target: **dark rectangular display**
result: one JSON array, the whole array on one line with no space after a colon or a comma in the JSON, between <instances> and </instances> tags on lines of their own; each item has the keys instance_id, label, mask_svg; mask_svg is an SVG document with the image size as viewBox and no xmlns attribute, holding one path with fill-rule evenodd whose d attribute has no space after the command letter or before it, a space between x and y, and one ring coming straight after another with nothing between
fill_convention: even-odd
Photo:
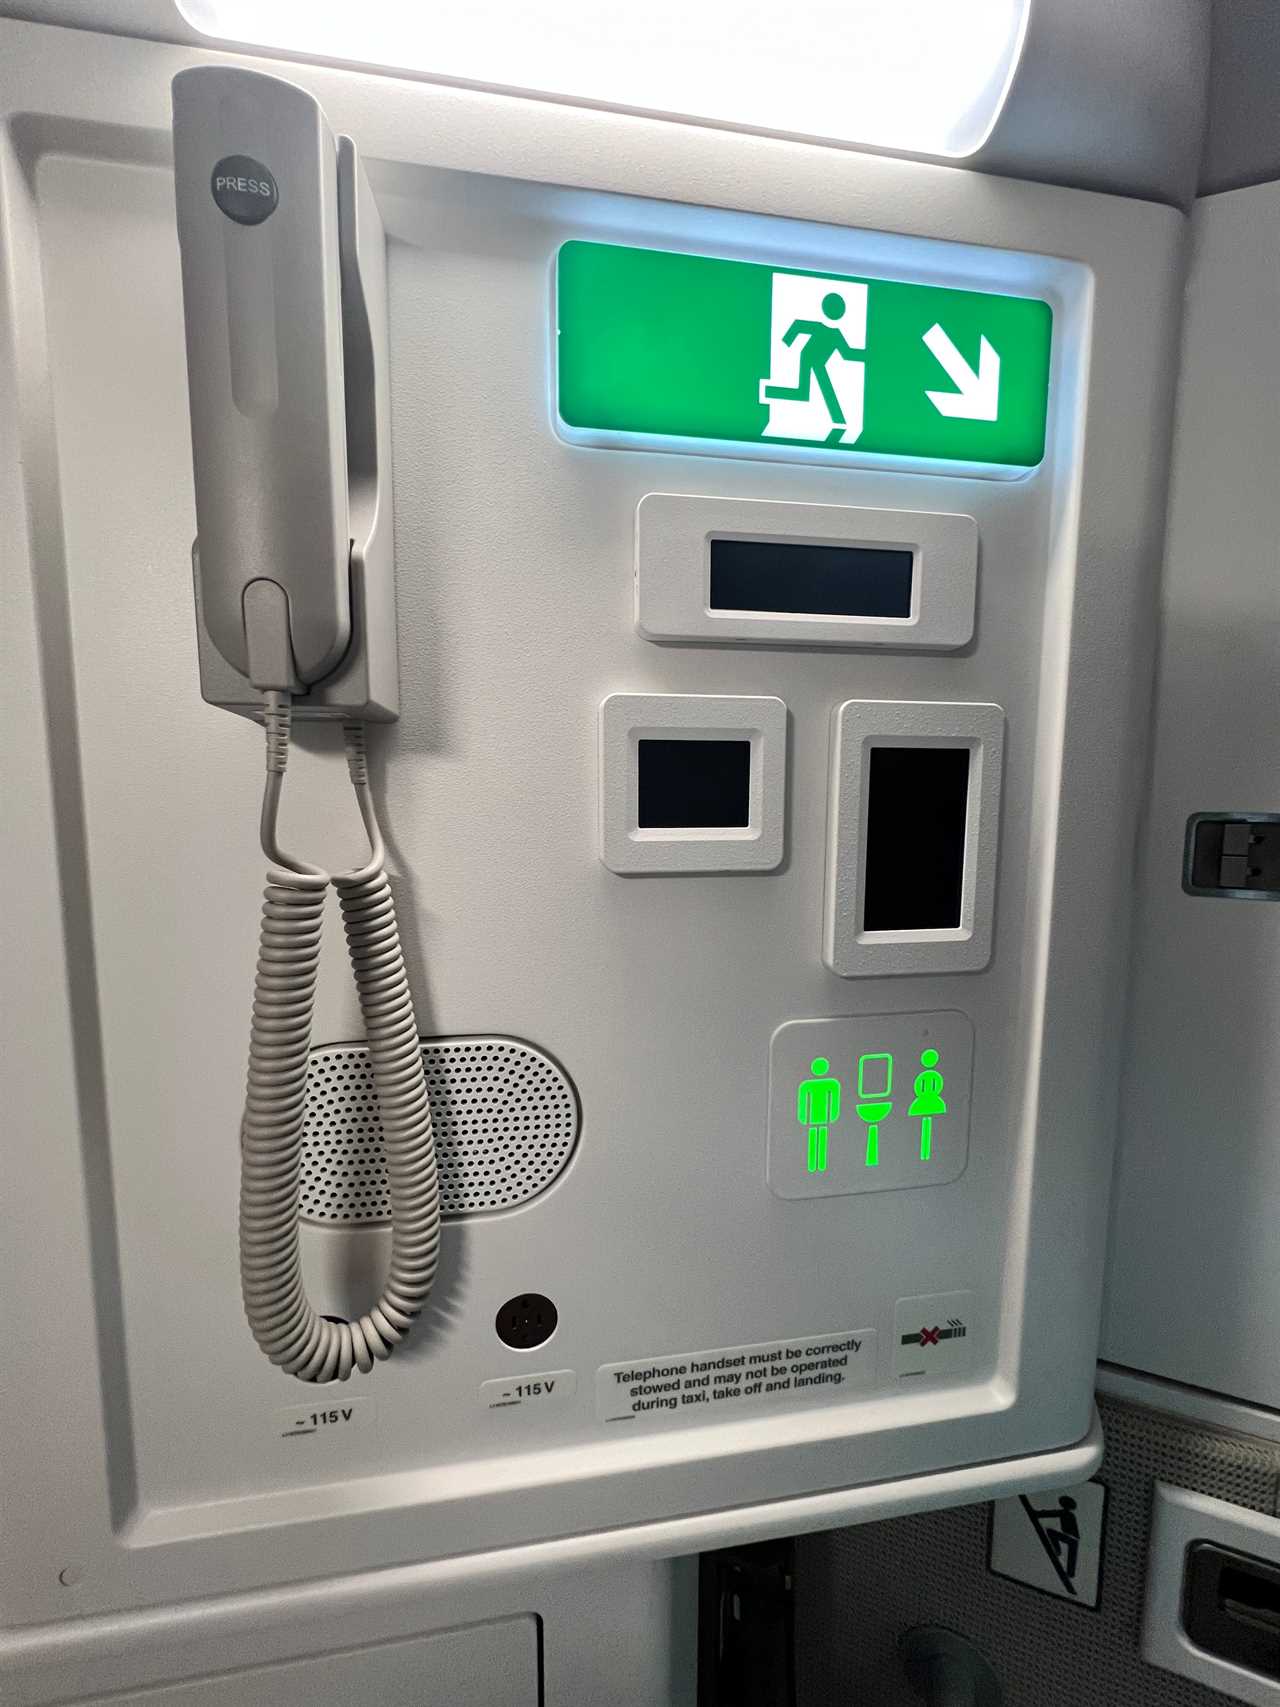
<instances>
[{"instance_id":1,"label":"dark rectangular display","mask_svg":"<svg viewBox=\"0 0 1280 1707\"><path fill-rule=\"evenodd\" d=\"M874 746L869 753L863 928L866 932L959 927L961 919L970 756L968 747L910 747Z\"/></svg>"},{"instance_id":2,"label":"dark rectangular display","mask_svg":"<svg viewBox=\"0 0 1280 1707\"><path fill-rule=\"evenodd\" d=\"M910 617L914 554L910 549L800 543L786 540L711 539L710 544L710 609L798 615L904 618Z\"/></svg>"},{"instance_id":3,"label":"dark rectangular display","mask_svg":"<svg viewBox=\"0 0 1280 1707\"><path fill-rule=\"evenodd\" d=\"M641 738L638 742L638 828L746 828L750 822L751 742L747 740Z\"/></svg>"}]
</instances>

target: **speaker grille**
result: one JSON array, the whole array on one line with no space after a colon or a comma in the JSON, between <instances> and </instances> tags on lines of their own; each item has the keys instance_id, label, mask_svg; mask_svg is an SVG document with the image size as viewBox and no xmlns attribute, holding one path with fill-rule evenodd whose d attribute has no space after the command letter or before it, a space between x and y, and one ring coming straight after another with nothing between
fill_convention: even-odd
<instances>
[{"instance_id":1,"label":"speaker grille","mask_svg":"<svg viewBox=\"0 0 1280 1707\"><path fill-rule=\"evenodd\" d=\"M505 1036L428 1040L422 1049L435 1138L444 1215L478 1214L523 1204L542 1191L560 1174L573 1152L579 1129L578 1103L572 1083L553 1060L527 1043ZM364 1045L341 1045L312 1050L308 1067L299 1215L320 1224L369 1225L390 1220L390 1198L369 1052Z\"/></svg>"}]
</instances>

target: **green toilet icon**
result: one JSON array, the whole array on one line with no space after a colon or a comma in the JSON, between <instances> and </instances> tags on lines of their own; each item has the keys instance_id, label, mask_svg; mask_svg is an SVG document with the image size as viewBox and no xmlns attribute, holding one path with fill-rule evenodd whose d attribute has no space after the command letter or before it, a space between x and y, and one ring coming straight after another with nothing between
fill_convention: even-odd
<instances>
[{"instance_id":1,"label":"green toilet icon","mask_svg":"<svg viewBox=\"0 0 1280 1707\"><path fill-rule=\"evenodd\" d=\"M879 1126L892 1111L893 1057L891 1053L880 1052L865 1054L859 1057L857 1065L857 1088L859 1100L856 1106L858 1115L867 1126L865 1161L867 1168L879 1165Z\"/></svg>"}]
</instances>

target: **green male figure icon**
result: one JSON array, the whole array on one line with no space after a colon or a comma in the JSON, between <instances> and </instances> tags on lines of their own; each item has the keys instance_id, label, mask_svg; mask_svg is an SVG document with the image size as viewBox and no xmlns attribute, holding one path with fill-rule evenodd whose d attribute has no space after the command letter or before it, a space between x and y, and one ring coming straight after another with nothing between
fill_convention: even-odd
<instances>
[{"instance_id":1,"label":"green male figure icon","mask_svg":"<svg viewBox=\"0 0 1280 1707\"><path fill-rule=\"evenodd\" d=\"M814 1076L803 1081L797 1090L797 1121L808 1130L807 1168L809 1173L827 1171L828 1129L840 1118L841 1087L838 1078L829 1075L829 1060L819 1056L811 1061L811 1072Z\"/></svg>"},{"instance_id":2,"label":"green male figure icon","mask_svg":"<svg viewBox=\"0 0 1280 1707\"><path fill-rule=\"evenodd\" d=\"M931 1154L933 1120L948 1111L941 1094L944 1088L944 1077L936 1068L939 1058L937 1050L927 1048L922 1053L920 1059L923 1070L914 1081L914 1098L908 1110L908 1116L920 1119L920 1159L929 1161Z\"/></svg>"},{"instance_id":3,"label":"green male figure icon","mask_svg":"<svg viewBox=\"0 0 1280 1707\"><path fill-rule=\"evenodd\" d=\"M795 386L767 385L762 395L767 399L807 401L810 397L812 383L816 381L834 429L845 427L846 420L827 367L834 354L853 361L857 355L837 326L830 323L842 319L846 309L845 299L834 291L824 296L821 307L825 320L795 319L781 340L789 348L802 334L806 340L800 351L798 382Z\"/></svg>"}]
</instances>

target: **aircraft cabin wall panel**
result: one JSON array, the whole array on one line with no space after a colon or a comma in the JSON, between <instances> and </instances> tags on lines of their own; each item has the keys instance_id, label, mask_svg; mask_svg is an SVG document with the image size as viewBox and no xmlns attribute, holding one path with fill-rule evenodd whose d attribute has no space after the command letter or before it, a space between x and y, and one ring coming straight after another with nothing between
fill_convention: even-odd
<instances>
[{"instance_id":1,"label":"aircraft cabin wall panel","mask_svg":"<svg viewBox=\"0 0 1280 1707\"><path fill-rule=\"evenodd\" d=\"M973 1237L973 1220L1016 1191L1013 1152L979 1142L958 1189L882 1194L869 1214L839 1198L799 1216L762 1191L770 1036L782 1021L847 1010L851 998L819 964L831 707L847 698L1001 702L1009 723L999 960L981 980L856 986L855 1012L961 1006L979 1029L986 1062L972 1119L981 1131L1013 1131L1027 1035L1018 995L1030 841L1042 586L1022 566L1046 556L1047 485L907 476L578 450L548 432L544 383L549 266L556 244L584 219L571 196L448 177L391 206L390 290L404 716L385 741L388 817L419 924L428 1034L526 1037L566 1067L585 1111L578 1154L552 1191L520 1211L449 1228L437 1301L478 1315L485 1329L449 1333L447 1381L431 1375L443 1320L367 1385L377 1422L340 1449L345 1474L474 1466L477 1427L492 1450L599 1443L592 1404L517 1419L485 1415L479 1389L489 1377L573 1367L587 1399L597 1366L782 1339L797 1320L811 1333L889 1333L894 1300L963 1290L986 1299L970 1374L995 1374L1003 1248ZM41 165L55 406L65 431L72 628L96 641L77 648L88 822L111 1128L139 1135L112 1155L141 1489L156 1506L267 1493L315 1469L274 1429L277 1408L340 1396L296 1390L246 1349L238 1312L223 1331L221 1300L236 1295L234 1223L244 1001L260 875L250 833L227 862L224 827L253 823L259 735L249 724L213 717L188 681L173 683L162 722L149 713L156 675L189 655L187 586L152 542L130 568L130 543L144 527L136 468L171 494L175 538L190 527L184 500L179 301L163 173L56 156ZM653 647L635 635L629 607L632 515L644 492L677 483L745 495L970 505L983 528L983 646L960 658ZM597 859L595 709L611 692L784 695L790 719L789 868L780 874L623 883ZM290 773L290 837L336 864L356 858L355 830L334 809L342 774L333 741ZM504 1298L532 1289L557 1301L563 1325L533 1366L494 1345L489 1320ZM336 953L322 969L315 1044L360 1037L353 992ZM117 679L121 649L138 644L134 598L148 611L155 664ZM875 1289L825 1283L854 1231ZM771 1261L729 1264L707 1230L727 1221ZM132 432L105 436L92 399L132 393ZM155 1272L179 1263L196 1279L153 1310ZM165 880L119 829L148 822ZM177 1392L171 1371L194 1340L200 1355ZM96 257L91 305L79 259L87 239ZM502 448L498 471L475 454L495 434ZM158 1186L152 1131L168 1158ZM171 779L157 823L156 775ZM494 360L495 327L511 349Z\"/></svg>"},{"instance_id":2,"label":"aircraft cabin wall panel","mask_svg":"<svg viewBox=\"0 0 1280 1707\"><path fill-rule=\"evenodd\" d=\"M256 1351L241 1316L234 1235L239 1112L261 860L254 846L261 732L199 701L187 561L194 521L167 126L169 81L188 51L72 36L15 28L5 98L46 116L11 126L7 211L21 240L14 319L41 430L28 446L36 576L44 578L43 666L53 750L78 765L77 814L59 797L68 917L94 962L79 992L80 1093L102 1107L81 1197L54 1188L81 1140L62 1123L27 1148L42 1189L26 1233L98 1290L66 1311L67 1356L21 1362L9 1442L25 1491L4 1588L12 1617L24 1622L515 1545L771 1501L775 1517L814 1491L909 1479L1076 1447L1088 1435L1109 1146L1124 828L1136 751L1117 736L1144 692L1181 220L1168 210L911 166L576 113L562 134L554 109L331 72L308 74L336 126L360 133L387 229L402 720L372 740L424 1034L524 1039L572 1078L582 1115L575 1155L550 1188L521 1207L450 1222L437 1294L419 1333L369 1380L317 1391L289 1382ZM1046 457L1018 479L915 467L584 446L555 431L550 383L555 256L573 239L1038 298L1054 313ZM951 651L653 643L634 623L635 511L653 493L972 516L980 539L975 640ZM998 837L990 961L969 971L881 969L839 978L822 961L834 712L873 701L978 709L1003 742L998 813L984 804L982 834ZM774 869L620 876L600 860L599 708L619 694L684 708L697 697L786 706L783 856ZM849 1101L896 1101L879 1142L928 1146L897 1087L875 1080L879 1015L924 1055L972 1033L967 1166L935 1187L781 1195L768 1175L771 1039L794 1020L857 1022L859 1060L839 1064ZM810 1381L724 1419L639 1403L615 1423L617 1389L664 1384L674 1363L732 1358L739 1348L796 1363L846 1357L847 1382ZM286 835L332 866L359 852L333 739L304 730L288 781ZM555 1303L560 1325L536 1352L511 1352L494 1333L498 1306L532 1292ZM322 966L316 1045L361 1035L333 935ZM495 1406L487 1383L541 1378L540 1405ZM830 1130L870 1168L868 1116ZM42 1275L38 1258L16 1277L20 1304ZM762 179L742 190L743 150L758 158ZM923 1345L940 1346L937 1372L918 1379ZM60 691L53 663L68 659L75 693ZM467 126L487 113L488 156Z\"/></svg>"}]
</instances>

